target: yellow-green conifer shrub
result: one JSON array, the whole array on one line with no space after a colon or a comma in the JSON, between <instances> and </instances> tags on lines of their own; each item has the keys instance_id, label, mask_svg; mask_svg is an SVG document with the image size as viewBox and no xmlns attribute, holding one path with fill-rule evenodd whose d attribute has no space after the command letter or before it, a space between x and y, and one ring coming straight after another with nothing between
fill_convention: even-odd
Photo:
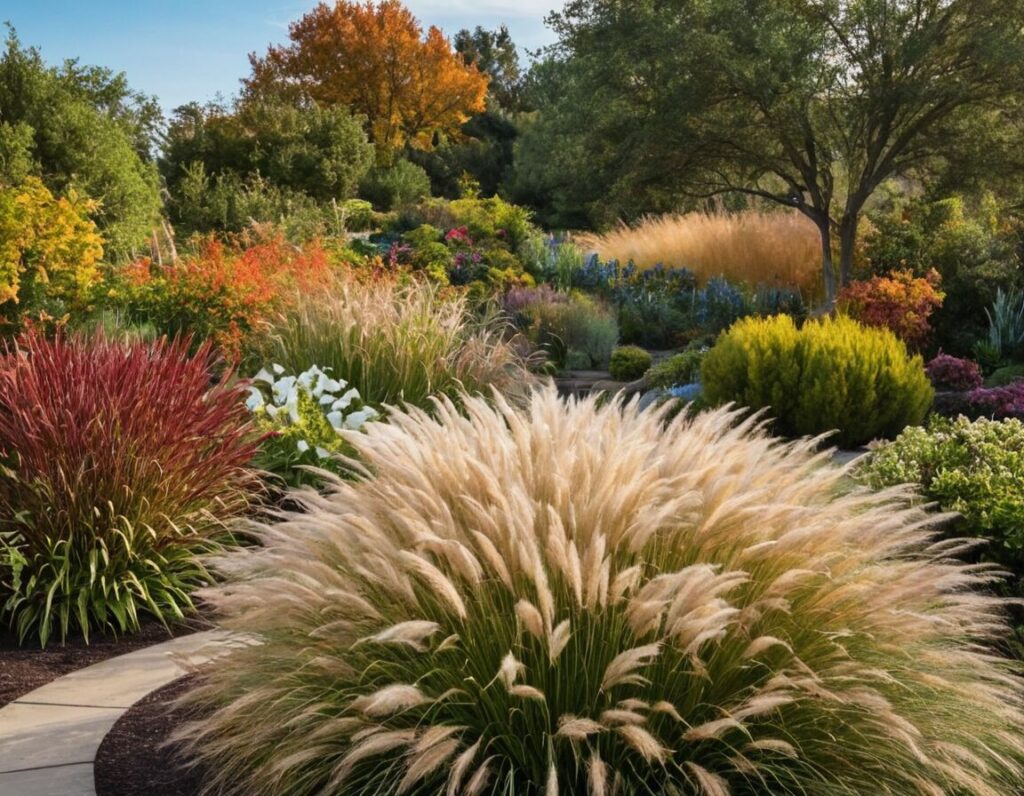
<instances>
[{"instance_id":1,"label":"yellow-green conifer shrub","mask_svg":"<svg viewBox=\"0 0 1024 796\"><path fill-rule=\"evenodd\" d=\"M208 794L549 796L799 794L813 796L936 795L1008 796L1019 783L1024 745L1021 680L990 649L1005 630L1001 600L976 590L992 579L985 569L954 562L955 545L932 538L928 515L900 490L849 492L851 480L809 441L782 443L723 409L667 422L664 413L594 399L566 403L546 388L521 409L468 396L457 409L447 398L432 415L417 409L348 437L373 477L300 496L307 509L261 529L262 546L232 553L218 567L229 580L206 595L222 626L260 639L216 663L188 699L206 712L181 735L206 766Z\"/></svg>"},{"instance_id":2,"label":"yellow-green conifer shrub","mask_svg":"<svg viewBox=\"0 0 1024 796\"><path fill-rule=\"evenodd\" d=\"M705 397L711 405L732 402L740 406L768 410L780 433L795 436L837 431L832 439L843 446L857 446L876 438L896 436L905 426L921 423L935 395L919 355L910 356L904 343L886 329L868 328L843 315L808 321L799 331L790 317L782 315L768 318L750 317L737 322L722 336L705 358L701 369Z\"/></svg>"}]
</instances>

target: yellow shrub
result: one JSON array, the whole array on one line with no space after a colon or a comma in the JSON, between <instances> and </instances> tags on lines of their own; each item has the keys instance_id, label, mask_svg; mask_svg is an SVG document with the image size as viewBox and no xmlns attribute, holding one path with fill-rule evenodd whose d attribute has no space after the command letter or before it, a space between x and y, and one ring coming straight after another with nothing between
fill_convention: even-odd
<instances>
[{"instance_id":1,"label":"yellow shrub","mask_svg":"<svg viewBox=\"0 0 1024 796\"><path fill-rule=\"evenodd\" d=\"M865 327L845 316L807 322L799 331L788 316L742 319L723 335L705 359L702 368L705 399L714 404L730 402L757 409L769 409L781 433L792 435L818 434L838 429L835 439L841 445L856 446L875 438L895 436L903 427L921 422L933 398L933 391L924 371L920 356L910 356L905 345L887 330Z\"/></svg>"},{"instance_id":2,"label":"yellow shrub","mask_svg":"<svg viewBox=\"0 0 1024 796\"><path fill-rule=\"evenodd\" d=\"M55 198L39 179L30 177L18 186L0 187L0 313L9 314L17 303L23 313L51 298L70 304L86 301L90 289L101 279L97 264L103 255L102 239L88 215L95 207L95 203L71 193L67 197Z\"/></svg>"}]
</instances>

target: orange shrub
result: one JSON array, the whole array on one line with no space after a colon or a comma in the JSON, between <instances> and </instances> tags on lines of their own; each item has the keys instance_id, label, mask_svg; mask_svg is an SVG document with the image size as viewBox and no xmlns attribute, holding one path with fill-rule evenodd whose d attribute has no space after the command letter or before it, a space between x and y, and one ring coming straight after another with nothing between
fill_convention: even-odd
<instances>
[{"instance_id":1,"label":"orange shrub","mask_svg":"<svg viewBox=\"0 0 1024 796\"><path fill-rule=\"evenodd\" d=\"M215 240L206 241L197 253L162 267L147 259L136 262L122 272L123 293L131 313L136 319L152 323L159 332L170 334L191 333L198 339L212 339L229 360L238 360L246 341L254 334L266 329L271 317L287 307L297 293L321 285L332 270L326 251L317 242L300 249L277 237L239 250Z\"/></svg>"},{"instance_id":2,"label":"orange shrub","mask_svg":"<svg viewBox=\"0 0 1024 796\"><path fill-rule=\"evenodd\" d=\"M854 281L842 288L837 298L838 306L849 315L867 325L887 328L913 348L920 348L927 340L931 332L929 321L931 314L943 304L944 293L938 290L942 277L933 269L924 277L915 277L910 270L894 271L885 276L875 276L870 279Z\"/></svg>"}]
</instances>

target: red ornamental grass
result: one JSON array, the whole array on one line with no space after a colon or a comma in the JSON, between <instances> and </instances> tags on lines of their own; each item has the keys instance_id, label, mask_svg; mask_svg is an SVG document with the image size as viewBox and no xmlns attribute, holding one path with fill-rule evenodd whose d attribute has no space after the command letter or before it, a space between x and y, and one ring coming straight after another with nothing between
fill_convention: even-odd
<instances>
[{"instance_id":1,"label":"red ornamental grass","mask_svg":"<svg viewBox=\"0 0 1024 796\"><path fill-rule=\"evenodd\" d=\"M87 634L90 627L135 628L139 607L163 619L190 606L188 591L205 581L205 572L192 556L224 533L224 520L244 512L257 481L247 466L258 445L244 401L245 387L227 383L228 375L211 384L214 356L209 343L190 356L188 339L126 345L112 341L58 338L52 341L31 333L0 355L0 461L7 464L0 472L0 581L11 595L0 607L24 635L36 631L44 643L57 622L62 638L74 624Z\"/></svg>"}]
</instances>

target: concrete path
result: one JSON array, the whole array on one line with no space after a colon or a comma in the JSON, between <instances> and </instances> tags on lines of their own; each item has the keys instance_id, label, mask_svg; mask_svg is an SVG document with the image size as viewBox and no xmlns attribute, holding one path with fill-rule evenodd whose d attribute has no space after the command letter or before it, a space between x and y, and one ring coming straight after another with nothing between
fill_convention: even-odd
<instances>
[{"instance_id":1,"label":"concrete path","mask_svg":"<svg viewBox=\"0 0 1024 796\"><path fill-rule=\"evenodd\" d=\"M192 668L227 653L237 645L245 643L221 631L207 631L181 637L101 662L62 677L27 694L0 709L0 796L95 796L93 764L101 742L121 715L137 701L187 673Z\"/></svg>"}]
</instances>

